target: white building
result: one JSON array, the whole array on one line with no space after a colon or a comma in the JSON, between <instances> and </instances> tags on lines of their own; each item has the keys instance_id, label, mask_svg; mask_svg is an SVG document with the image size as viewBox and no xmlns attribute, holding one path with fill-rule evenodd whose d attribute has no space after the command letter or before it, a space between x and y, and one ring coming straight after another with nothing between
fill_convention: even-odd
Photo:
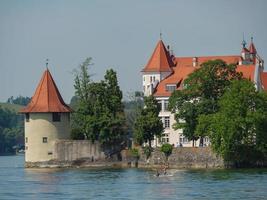
<instances>
[{"instance_id":1,"label":"white building","mask_svg":"<svg viewBox=\"0 0 267 200\"><path fill-rule=\"evenodd\" d=\"M150 59L142 71L142 79L143 91L145 96L153 95L161 106L161 111L159 116L162 120L165 129L160 142L156 137L152 144L154 146L160 145L165 142L169 143L175 146L192 146L192 141L188 141L188 139L182 135L183 129L174 130L171 126L175 123L174 114L168 111L168 100L172 92L176 90L183 90L183 82L189 74L193 72L195 69L199 68L201 64L207 61L212 60L220 59L224 61L228 64L237 64L237 71L242 72L244 77L254 82L255 86L258 90L267 90L267 72L263 72L264 66L264 62L257 53L256 49L253 42L253 37L248 50L246 47L246 42L242 41L242 49L240 55L218 56L204 56L199 57L195 56L189 57L176 57L169 49L169 47L166 48L162 40L159 41ZM204 137L204 145L209 145L209 139ZM195 146L199 146L199 141L197 141Z\"/></svg>"}]
</instances>

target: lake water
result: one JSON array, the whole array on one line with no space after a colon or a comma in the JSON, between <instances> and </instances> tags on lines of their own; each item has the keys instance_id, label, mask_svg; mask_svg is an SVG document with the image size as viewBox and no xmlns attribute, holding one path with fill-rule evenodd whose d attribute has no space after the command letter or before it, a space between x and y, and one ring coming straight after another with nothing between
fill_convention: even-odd
<instances>
[{"instance_id":1,"label":"lake water","mask_svg":"<svg viewBox=\"0 0 267 200\"><path fill-rule=\"evenodd\" d=\"M152 199L158 199L162 200L173 199L267 199L267 169L233 170L171 170L172 177L155 177L154 172L150 170L134 169L67 169L63 170L47 169L24 169L24 156L0 156L0 200L31 199L95 199L99 200L104 199L137 199L141 200Z\"/></svg>"}]
</instances>

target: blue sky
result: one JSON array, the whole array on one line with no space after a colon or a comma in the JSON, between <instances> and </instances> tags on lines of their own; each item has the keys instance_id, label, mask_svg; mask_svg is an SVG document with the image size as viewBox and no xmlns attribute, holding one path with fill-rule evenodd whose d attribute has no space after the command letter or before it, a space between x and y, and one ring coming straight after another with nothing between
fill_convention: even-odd
<instances>
[{"instance_id":1,"label":"blue sky","mask_svg":"<svg viewBox=\"0 0 267 200\"><path fill-rule=\"evenodd\" d=\"M141 90L141 76L140 71L147 62L159 38L160 30L163 35L163 41L172 47L176 56L227 55L235 55L240 53L243 32L248 42L253 34L257 50L263 59L267 60L267 0L226 0L222 1L216 0L116 0L42 0L0 0L0 101L6 101L8 97L21 95L26 96L32 96L45 68L45 59L49 58L49 68L65 101L69 102L74 93L72 71L88 57L92 57L94 65L90 69L90 73L95 75L91 78L96 81L103 78L105 71L109 68L114 68L117 72L120 86L126 98L128 92Z\"/></svg>"}]
</instances>

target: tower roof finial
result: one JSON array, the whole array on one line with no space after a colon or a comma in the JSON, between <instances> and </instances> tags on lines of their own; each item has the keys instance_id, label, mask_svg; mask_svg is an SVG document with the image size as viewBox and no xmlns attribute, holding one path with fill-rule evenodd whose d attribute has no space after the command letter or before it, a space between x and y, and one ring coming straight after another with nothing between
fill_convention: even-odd
<instances>
[{"instance_id":1,"label":"tower roof finial","mask_svg":"<svg viewBox=\"0 0 267 200\"><path fill-rule=\"evenodd\" d=\"M243 39L242 44L244 49L246 46L246 42L244 36L244 31L243 34Z\"/></svg>"},{"instance_id":2,"label":"tower roof finial","mask_svg":"<svg viewBox=\"0 0 267 200\"><path fill-rule=\"evenodd\" d=\"M46 67L48 70L48 65L49 59L47 57L46 62Z\"/></svg>"},{"instance_id":3,"label":"tower roof finial","mask_svg":"<svg viewBox=\"0 0 267 200\"><path fill-rule=\"evenodd\" d=\"M253 43L253 36L251 36L251 43Z\"/></svg>"},{"instance_id":4,"label":"tower roof finial","mask_svg":"<svg viewBox=\"0 0 267 200\"><path fill-rule=\"evenodd\" d=\"M162 32L160 28L160 40L162 40Z\"/></svg>"}]
</instances>

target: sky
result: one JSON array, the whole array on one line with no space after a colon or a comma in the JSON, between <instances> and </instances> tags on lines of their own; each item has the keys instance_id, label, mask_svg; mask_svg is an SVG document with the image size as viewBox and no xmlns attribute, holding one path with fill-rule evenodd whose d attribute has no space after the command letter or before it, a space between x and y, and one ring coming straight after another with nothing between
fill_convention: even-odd
<instances>
[{"instance_id":1,"label":"sky","mask_svg":"<svg viewBox=\"0 0 267 200\"><path fill-rule=\"evenodd\" d=\"M176 56L239 55L241 50L241 43L243 35L249 44L250 36L254 36L254 43L260 56L267 61L267 0L261 0L180 0L65 0L0 0L0 102L4 102L11 96L32 96L46 68L46 59L49 58L49 69L64 99L68 104L74 93L74 76L72 72L88 57L92 57L94 65L89 68L89 73L92 74L92 80L97 81L103 79L106 70L112 68L117 72L119 83L126 99L130 92L142 89L141 71L148 61L160 37L160 32L165 45L170 45Z\"/></svg>"}]
</instances>

